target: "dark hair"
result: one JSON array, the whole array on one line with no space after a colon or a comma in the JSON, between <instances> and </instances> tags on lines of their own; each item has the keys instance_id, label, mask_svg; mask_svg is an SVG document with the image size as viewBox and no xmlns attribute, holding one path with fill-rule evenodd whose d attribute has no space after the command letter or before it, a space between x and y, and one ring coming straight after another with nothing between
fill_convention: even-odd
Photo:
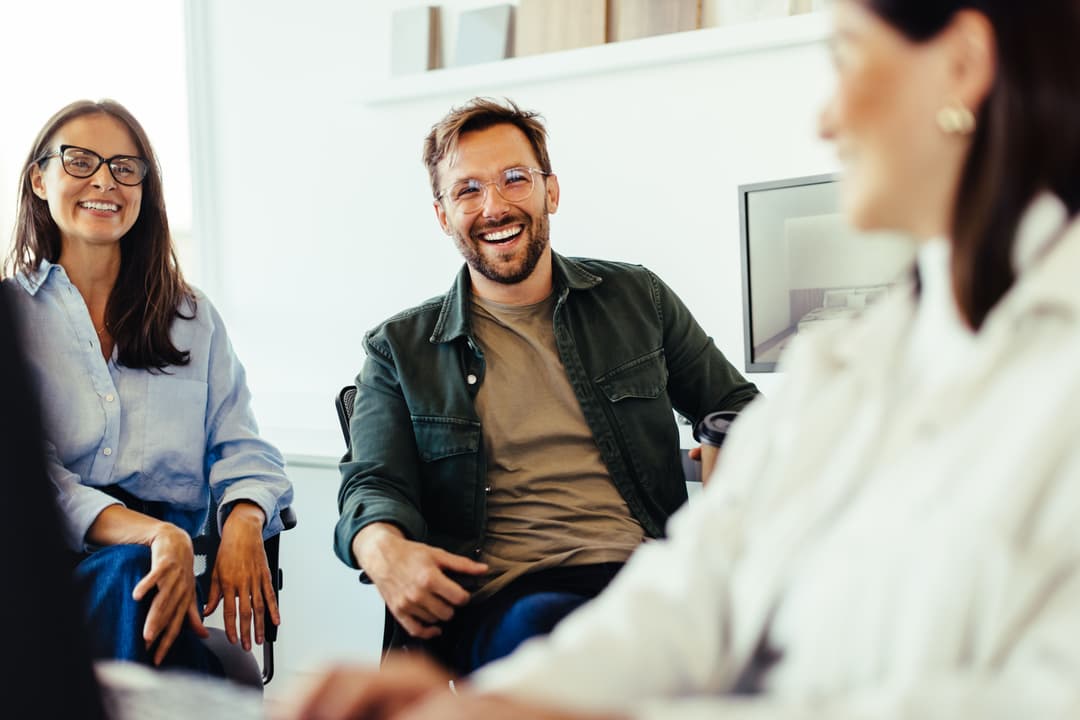
<instances>
[{"instance_id":1,"label":"dark hair","mask_svg":"<svg viewBox=\"0 0 1080 720\"><path fill-rule=\"evenodd\" d=\"M524 133L537 157L540 167L545 173L551 173L552 169L547 147L547 134L540 115L535 112L523 110L511 100L505 98L503 103L488 98L476 97L459 107L454 108L442 119L434 125L424 141L422 158L428 172L434 197L438 197L440 180L438 174L438 164L446 157L454 154L461 135L468 132L483 130L499 124L512 124Z\"/></svg>"},{"instance_id":2,"label":"dark hair","mask_svg":"<svg viewBox=\"0 0 1080 720\"><path fill-rule=\"evenodd\" d=\"M189 359L189 351L177 349L170 336L170 327L175 318L191 319L194 315L195 296L183 278L178 265L169 230L164 201L159 164L145 131L126 108L112 100L91 101L81 100L68 105L51 117L36 137L24 167L21 179L13 247L8 263L10 270L29 275L36 271L42 261L57 262L61 251L60 231L50 213L47 203L32 192L31 168L36 165L43 166L55 134L67 123L79 117L97 114L111 116L126 127L140 155L149 162L150 169L142 184L142 197L138 217L130 231L120 239L121 260L119 274L106 306L106 325L116 345L119 362L127 367L159 370L169 365L186 365ZM186 300L190 305L191 315L185 315L182 308Z\"/></svg>"},{"instance_id":3,"label":"dark hair","mask_svg":"<svg viewBox=\"0 0 1080 720\"><path fill-rule=\"evenodd\" d=\"M1013 0L862 0L867 7L914 42L926 41L943 31L958 11L970 8L984 15L992 26L996 45L996 76L983 106L974 109L977 123L959 185L952 227L954 292L963 315L973 328L978 328L995 303L1004 295L1015 279L1011 258L1014 239L1022 215L1039 191L1050 190L1064 202L1072 216L1080 209L1080 41L1080 4L1073 0L1040 0L1036 3Z\"/></svg>"}]
</instances>

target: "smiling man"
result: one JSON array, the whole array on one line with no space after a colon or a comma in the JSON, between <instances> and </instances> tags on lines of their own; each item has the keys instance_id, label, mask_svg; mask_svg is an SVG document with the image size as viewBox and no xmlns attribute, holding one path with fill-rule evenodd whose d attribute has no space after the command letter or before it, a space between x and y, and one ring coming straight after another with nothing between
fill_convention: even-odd
<instances>
[{"instance_id":1,"label":"smiling man","mask_svg":"<svg viewBox=\"0 0 1080 720\"><path fill-rule=\"evenodd\" d=\"M687 499L673 409L697 423L713 411L740 411L758 392L727 361L674 293L646 268L614 262L565 258L551 251L548 217L558 209L560 191L547 151L545 129L538 116L509 103L476 98L439 121L425 140L423 158L430 176L437 220L467 261L448 293L391 318L365 336L366 362L360 375L351 430L351 454L343 463L335 550L343 562L362 569L379 590L395 622L387 638L390 645L419 644L461 674L511 652L523 639L548 632L563 616L599 593L644 539L662 536L667 518Z\"/></svg>"}]
</instances>

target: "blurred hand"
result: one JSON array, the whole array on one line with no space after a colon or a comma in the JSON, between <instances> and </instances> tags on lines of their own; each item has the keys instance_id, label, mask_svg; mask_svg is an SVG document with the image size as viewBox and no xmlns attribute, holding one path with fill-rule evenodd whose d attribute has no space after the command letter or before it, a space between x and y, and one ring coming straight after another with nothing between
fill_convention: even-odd
<instances>
[{"instance_id":1,"label":"blurred hand","mask_svg":"<svg viewBox=\"0 0 1080 720\"><path fill-rule=\"evenodd\" d=\"M479 575L487 571L486 565L426 544L405 539L398 527L383 523L377 523L364 527L354 538L352 548L356 560L372 580L393 616L410 635L428 640L441 634L438 624L450 620L457 608L469 602L470 594L446 574L450 572Z\"/></svg>"},{"instance_id":2,"label":"blurred hand","mask_svg":"<svg viewBox=\"0 0 1080 720\"><path fill-rule=\"evenodd\" d=\"M222 600L224 628L230 642L236 644L239 636L245 650L251 650L251 628L254 623L255 643L262 644L265 637L265 618L267 609L275 626L281 622L273 586L273 582L264 549L262 533L266 518L261 508L253 503L245 501L237 501L231 510L223 527L218 553L212 573L209 594L203 616L211 614Z\"/></svg>"},{"instance_id":3,"label":"blurred hand","mask_svg":"<svg viewBox=\"0 0 1080 720\"><path fill-rule=\"evenodd\" d=\"M616 716L553 709L497 695L484 695L464 693L457 696L449 694L432 694L427 696L419 703L397 716L395 720L606 720L616 720Z\"/></svg>"},{"instance_id":4,"label":"blurred hand","mask_svg":"<svg viewBox=\"0 0 1080 720\"><path fill-rule=\"evenodd\" d=\"M340 666L321 674L305 688L291 696L294 700L285 702L274 710L274 717L280 720L379 720L398 717L400 712L429 695L443 694L453 698L448 685L451 675L423 655L402 653L390 656L380 669L373 667Z\"/></svg>"},{"instance_id":5,"label":"blurred hand","mask_svg":"<svg viewBox=\"0 0 1080 720\"><path fill-rule=\"evenodd\" d=\"M182 529L169 523L158 523L149 544L151 551L151 564L149 573L140 580L133 590L132 597L139 602L152 590L156 590L150 606L143 630L143 636L147 649L157 643L153 658L154 665L160 665L179 633L185 620L200 637L207 637L209 633L204 626L197 607L195 587L193 546L190 536Z\"/></svg>"}]
</instances>

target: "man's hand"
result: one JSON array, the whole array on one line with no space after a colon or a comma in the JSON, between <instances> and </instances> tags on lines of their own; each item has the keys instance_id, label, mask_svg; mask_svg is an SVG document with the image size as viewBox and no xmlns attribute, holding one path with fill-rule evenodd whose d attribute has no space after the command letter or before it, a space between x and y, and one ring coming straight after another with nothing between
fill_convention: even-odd
<instances>
[{"instance_id":1,"label":"man's hand","mask_svg":"<svg viewBox=\"0 0 1080 720\"><path fill-rule=\"evenodd\" d=\"M703 444L700 446L689 450L688 454L691 459L701 462L701 479L703 486L707 483L713 472L719 457L720 448L713 445Z\"/></svg>"},{"instance_id":2,"label":"man's hand","mask_svg":"<svg viewBox=\"0 0 1080 720\"><path fill-rule=\"evenodd\" d=\"M352 548L355 559L372 580L393 616L411 636L428 640L441 634L438 623L451 620L456 608L467 603L471 594L448 576L447 572L480 575L487 571L487 566L431 546L405 539L400 529L387 523L374 523L363 528L353 539Z\"/></svg>"},{"instance_id":3,"label":"man's hand","mask_svg":"<svg viewBox=\"0 0 1080 720\"><path fill-rule=\"evenodd\" d=\"M262 537L262 531L266 518L260 507L248 501L237 501L233 507L224 525L216 561L212 572L209 596L202 615L207 616L215 610L219 602L224 600L223 611L224 628L230 642L235 644L238 640L237 623L239 619L239 636L245 650L251 650L251 628L254 623L256 643L262 644L265 636L265 616L267 608L274 625L280 624L280 617Z\"/></svg>"},{"instance_id":4,"label":"man's hand","mask_svg":"<svg viewBox=\"0 0 1080 720\"><path fill-rule=\"evenodd\" d=\"M396 717L404 709L430 694L444 694L452 697L448 683L452 676L423 655L403 653L389 656L381 668L347 666L337 667L319 675L306 689L291 695L295 700L286 702L275 710L274 716L283 720L345 720L356 718L367 720L381 720Z\"/></svg>"},{"instance_id":5,"label":"man's hand","mask_svg":"<svg viewBox=\"0 0 1080 720\"><path fill-rule=\"evenodd\" d=\"M154 534L149 544L151 551L151 564L149 573L140 580L133 590L132 597L139 602L152 590L157 589L150 606L143 630L143 638L148 649L157 642L153 660L155 666L160 664L176 639L186 619L198 636L206 638L209 634L203 624L197 608L193 570L194 556L191 538L185 531L170 523L158 523Z\"/></svg>"}]
</instances>

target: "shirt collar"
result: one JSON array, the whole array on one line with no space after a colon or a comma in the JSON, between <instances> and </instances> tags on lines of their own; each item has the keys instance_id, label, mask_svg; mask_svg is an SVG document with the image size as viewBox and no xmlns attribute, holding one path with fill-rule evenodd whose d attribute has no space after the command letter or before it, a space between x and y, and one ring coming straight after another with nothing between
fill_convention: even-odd
<instances>
[{"instance_id":1,"label":"shirt collar","mask_svg":"<svg viewBox=\"0 0 1080 720\"><path fill-rule=\"evenodd\" d=\"M464 264L458 274L454 283L444 297L435 328L429 340L433 344L448 342L461 337L468 337L470 333L471 282L468 265ZM589 290L602 282L602 278L588 271L579 263L552 252L553 280L556 294L563 288L570 290Z\"/></svg>"},{"instance_id":2,"label":"shirt collar","mask_svg":"<svg viewBox=\"0 0 1080 720\"><path fill-rule=\"evenodd\" d=\"M37 292L45 285L53 274L54 270L60 273L64 272L62 266L51 263L46 260L42 260L37 268L29 274L17 273L15 279L31 297L36 296Z\"/></svg>"},{"instance_id":3,"label":"shirt collar","mask_svg":"<svg viewBox=\"0 0 1080 720\"><path fill-rule=\"evenodd\" d=\"M1059 198L1049 193L1043 193L1032 202L1021 221L1013 253L1013 257L1018 276L1014 287L1002 301L1002 314L1013 319L1032 313L1062 312L1076 319L1080 318L1080 285L1076 281L1076 268L1080 266L1080 221L1069 217L1067 208Z\"/></svg>"},{"instance_id":4,"label":"shirt collar","mask_svg":"<svg viewBox=\"0 0 1080 720\"><path fill-rule=\"evenodd\" d=\"M1053 193L1045 192L1039 195L1031 202L1020 221L1012 251L1012 261L1015 272L1019 275L1036 261L1052 245L1052 241L1060 236L1068 220L1068 210L1062 201Z\"/></svg>"}]
</instances>

